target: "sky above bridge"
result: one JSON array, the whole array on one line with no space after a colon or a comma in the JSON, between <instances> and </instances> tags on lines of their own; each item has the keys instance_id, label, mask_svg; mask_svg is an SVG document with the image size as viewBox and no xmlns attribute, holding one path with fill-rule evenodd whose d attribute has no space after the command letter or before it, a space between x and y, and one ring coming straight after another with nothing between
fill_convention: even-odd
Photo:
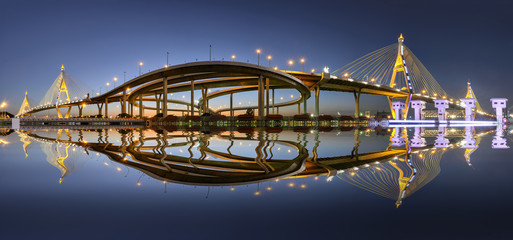
<instances>
[{"instance_id":1,"label":"sky above bridge","mask_svg":"<svg viewBox=\"0 0 513 240\"><path fill-rule=\"evenodd\" d=\"M267 65L266 55L272 55L271 65L290 70L287 62L292 59L296 62L302 57L306 58L305 71L314 68L320 71L325 65L334 70L365 54L396 42L399 34L404 33L406 44L415 54L450 95L457 97L465 97L466 83L469 78L478 99L485 110L490 110L489 97L510 97L513 83L513 4L508 1L452 1L448 3L444 1L329 1L181 1L29 1L2 1L0 9L0 99L7 101L9 112L17 112L25 91L38 103L59 73L61 64L65 65L67 73L96 90L115 77L123 81L124 71L128 80L138 74L138 62L144 61L143 72L162 67L166 62L166 52L170 52L169 65L209 59L209 45L212 45L212 58L228 60L235 54L237 61L257 63L256 48L262 49L261 64ZM330 114L353 112L352 93L326 93L321 96L322 113ZM369 97L363 96L361 109L374 111L388 108L383 97ZM296 64L293 69L300 70L300 65ZM310 99L309 113L313 110Z\"/></svg>"}]
</instances>

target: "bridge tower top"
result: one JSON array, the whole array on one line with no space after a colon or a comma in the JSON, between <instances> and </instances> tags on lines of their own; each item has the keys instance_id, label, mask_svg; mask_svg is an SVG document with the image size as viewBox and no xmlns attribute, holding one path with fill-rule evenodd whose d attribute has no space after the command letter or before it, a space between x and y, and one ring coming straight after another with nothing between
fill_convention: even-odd
<instances>
[{"instance_id":1,"label":"bridge tower top","mask_svg":"<svg viewBox=\"0 0 513 240\"><path fill-rule=\"evenodd\" d=\"M31 109L31 108L28 97L28 93L26 90L25 94L24 99L19 110L18 114L16 116L22 117L27 112Z\"/></svg>"}]
</instances>

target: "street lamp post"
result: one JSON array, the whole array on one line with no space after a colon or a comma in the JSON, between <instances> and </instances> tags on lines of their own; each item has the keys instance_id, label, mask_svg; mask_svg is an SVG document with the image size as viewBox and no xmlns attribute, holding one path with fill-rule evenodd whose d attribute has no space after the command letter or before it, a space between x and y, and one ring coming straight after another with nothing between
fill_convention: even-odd
<instances>
[{"instance_id":1,"label":"street lamp post","mask_svg":"<svg viewBox=\"0 0 513 240\"><path fill-rule=\"evenodd\" d=\"M293 60L289 60L289 62L288 62L291 67L291 71L293 71L293 62L294 64Z\"/></svg>"},{"instance_id":2,"label":"street lamp post","mask_svg":"<svg viewBox=\"0 0 513 240\"><path fill-rule=\"evenodd\" d=\"M300 60L302 66L302 70L300 71L304 72L304 66L305 60L306 59L302 58Z\"/></svg>"},{"instance_id":3,"label":"street lamp post","mask_svg":"<svg viewBox=\"0 0 513 240\"><path fill-rule=\"evenodd\" d=\"M166 52L167 56L166 57L166 67L170 66L169 65L168 61L169 57L169 52Z\"/></svg>"},{"instance_id":4,"label":"street lamp post","mask_svg":"<svg viewBox=\"0 0 513 240\"><path fill-rule=\"evenodd\" d=\"M261 50L259 49L256 50L257 56L258 58L257 63L259 66L259 59L261 52Z\"/></svg>"},{"instance_id":5,"label":"street lamp post","mask_svg":"<svg viewBox=\"0 0 513 240\"><path fill-rule=\"evenodd\" d=\"M268 66L270 69L271 65L271 62L272 56L270 55L267 56L268 62Z\"/></svg>"},{"instance_id":6,"label":"street lamp post","mask_svg":"<svg viewBox=\"0 0 513 240\"><path fill-rule=\"evenodd\" d=\"M114 84L114 89L116 86L116 81L118 80L117 77L115 77L113 78Z\"/></svg>"},{"instance_id":7,"label":"street lamp post","mask_svg":"<svg viewBox=\"0 0 513 240\"><path fill-rule=\"evenodd\" d=\"M124 76L123 80L124 78L124 84L126 80L126 73L125 71L123 76Z\"/></svg>"},{"instance_id":8,"label":"street lamp post","mask_svg":"<svg viewBox=\"0 0 513 240\"><path fill-rule=\"evenodd\" d=\"M106 84L106 93L108 90L109 85L110 87L110 83L108 81Z\"/></svg>"},{"instance_id":9,"label":"street lamp post","mask_svg":"<svg viewBox=\"0 0 513 240\"><path fill-rule=\"evenodd\" d=\"M143 62L139 62L139 75L141 75L141 67L143 66Z\"/></svg>"},{"instance_id":10,"label":"street lamp post","mask_svg":"<svg viewBox=\"0 0 513 240\"><path fill-rule=\"evenodd\" d=\"M232 62L235 60L236 56L234 55L231 56Z\"/></svg>"}]
</instances>

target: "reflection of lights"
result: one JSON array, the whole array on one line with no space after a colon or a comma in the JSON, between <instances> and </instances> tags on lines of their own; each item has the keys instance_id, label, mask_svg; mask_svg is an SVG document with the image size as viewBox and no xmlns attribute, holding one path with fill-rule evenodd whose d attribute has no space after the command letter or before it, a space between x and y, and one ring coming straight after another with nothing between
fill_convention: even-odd
<instances>
[{"instance_id":1,"label":"reflection of lights","mask_svg":"<svg viewBox=\"0 0 513 240\"><path fill-rule=\"evenodd\" d=\"M105 166L109 166L109 164L105 162L104 163Z\"/></svg>"},{"instance_id":2,"label":"reflection of lights","mask_svg":"<svg viewBox=\"0 0 513 240\"><path fill-rule=\"evenodd\" d=\"M121 168L119 167L116 168L117 171L121 171Z\"/></svg>"},{"instance_id":3,"label":"reflection of lights","mask_svg":"<svg viewBox=\"0 0 513 240\"><path fill-rule=\"evenodd\" d=\"M318 180L318 179L317 175L315 178L314 176L314 180Z\"/></svg>"},{"instance_id":4,"label":"reflection of lights","mask_svg":"<svg viewBox=\"0 0 513 240\"><path fill-rule=\"evenodd\" d=\"M267 187L267 188L265 189L269 191L273 189L271 187Z\"/></svg>"},{"instance_id":5,"label":"reflection of lights","mask_svg":"<svg viewBox=\"0 0 513 240\"><path fill-rule=\"evenodd\" d=\"M236 188L232 187L231 186L230 191L234 191L235 189Z\"/></svg>"},{"instance_id":6,"label":"reflection of lights","mask_svg":"<svg viewBox=\"0 0 513 240\"><path fill-rule=\"evenodd\" d=\"M289 183L288 186L290 187L294 187L294 183Z\"/></svg>"},{"instance_id":7,"label":"reflection of lights","mask_svg":"<svg viewBox=\"0 0 513 240\"><path fill-rule=\"evenodd\" d=\"M305 187L306 189L306 185L305 184L301 184L301 186L300 187L304 189Z\"/></svg>"},{"instance_id":8,"label":"reflection of lights","mask_svg":"<svg viewBox=\"0 0 513 240\"><path fill-rule=\"evenodd\" d=\"M141 182L137 182L137 186L141 186Z\"/></svg>"},{"instance_id":9,"label":"reflection of lights","mask_svg":"<svg viewBox=\"0 0 513 240\"><path fill-rule=\"evenodd\" d=\"M258 191L253 194L256 196L260 195L260 192Z\"/></svg>"}]
</instances>

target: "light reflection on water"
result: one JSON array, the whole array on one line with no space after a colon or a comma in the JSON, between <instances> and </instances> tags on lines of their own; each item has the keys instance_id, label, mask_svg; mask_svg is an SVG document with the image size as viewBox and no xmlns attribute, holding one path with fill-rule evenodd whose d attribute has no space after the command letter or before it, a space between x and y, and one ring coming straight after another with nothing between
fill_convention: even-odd
<instances>
[{"instance_id":1,"label":"light reflection on water","mask_svg":"<svg viewBox=\"0 0 513 240\"><path fill-rule=\"evenodd\" d=\"M452 158L462 159L467 168L475 169L473 155L481 150L492 156L495 151L506 151L508 138L503 128L439 128L351 129L277 129L231 129L218 128L207 131L188 131L177 129L119 129L109 128L89 130L37 129L12 132L4 131L0 141L3 172L2 188L14 197L54 194L51 198L69 199L72 195L96 195L105 196L113 202L119 196L137 199L143 204L150 204L162 194L194 202L199 198L212 199L241 198L254 197L253 201L275 194L285 201L298 197L311 199L315 194L331 194L335 191L339 194L354 192L351 186L355 186L359 193L369 196L382 196L373 200L390 206L415 208L417 200L408 201L416 192L429 185L442 173L441 161L448 155ZM483 138L491 139L483 146ZM58 208L49 207L53 211L60 212ZM225 204L216 202L216 207L220 206ZM300 191L299 195L290 190Z\"/></svg>"}]
</instances>

